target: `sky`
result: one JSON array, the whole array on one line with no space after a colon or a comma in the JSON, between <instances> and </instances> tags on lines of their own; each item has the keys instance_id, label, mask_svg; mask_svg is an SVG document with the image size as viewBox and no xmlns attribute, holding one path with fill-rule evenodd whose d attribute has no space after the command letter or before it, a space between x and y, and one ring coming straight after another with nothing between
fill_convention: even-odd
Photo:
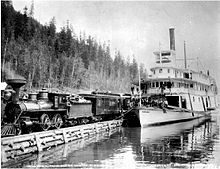
<instances>
[{"instance_id":1,"label":"sky","mask_svg":"<svg viewBox=\"0 0 220 169\"><path fill-rule=\"evenodd\" d=\"M184 57L183 45L186 40L186 50L187 58L192 59L188 61L189 67L195 70L210 71L210 73L216 80L219 87L220 85L220 5L220 1L133 1L78 1L64 0L60 1L44 0L30 0L23 1L13 0L14 9L22 12L25 4L30 10L31 2L34 1L34 18L44 25L49 22L55 16L57 30L66 25L67 21L71 24L76 34L83 32L96 38L98 41L110 43L112 53L114 53L115 49L119 50L126 61L129 56L131 61L134 54L138 63L143 63L148 71L154 65L155 59L153 52L159 49L159 43L162 50L169 49L169 27L175 28L176 56L180 59ZM184 61L178 61L180 66Z\"/></svg>"}]
</instances>

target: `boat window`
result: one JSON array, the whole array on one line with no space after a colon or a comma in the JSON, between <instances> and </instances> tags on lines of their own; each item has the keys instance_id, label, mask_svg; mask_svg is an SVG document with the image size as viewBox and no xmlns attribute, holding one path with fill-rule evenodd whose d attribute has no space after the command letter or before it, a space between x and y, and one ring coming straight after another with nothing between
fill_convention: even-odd
<instances>
[{"instance_id":1,"label":"boat window","mask_svg":"<svg viewBox=\"0 0 220 169\"><path fill-rule=\"evenodd\" d=\"M163 85L163 82L160 82L160 87L164 86Z\"/></svg>"},{"instance_id":2,"label":"boat window","mask_svg":"<svg viewBox=\"0 0 220 169\"><path fill-rule=\"evenodd\" d=\"M167 69L167 72L170 73L170 69Z\"/></svg>"},{"instance_id":3,"label":"boat window","mask_svg":"<svg viewBox=\"0 0 220 169\"><path fill-rule=\"evenodd\" d=\"M177 77L177 71L175 69L175 77Z\"/></svg>"},{"instance_id":4,"label":"boat window","mask_svg":"<svg viewBox=\"0 0 220 169\"><path fill-rule=\"evenodd\" d=\"M167 82L164 82L164 85L167 86Z\"/></svg>"},{"instance_id":5,"label":"boat window","mask_svg":"<svg viewBox=\"0 0 220 169\"><path fill-rule=\"evenodd\" d=\"M153 89L155 87L155 83L153 81L152 86Z\"/></svg>"},{"instance_id":6,"label":"boat window","mask_svg":"<svg viewBox=\"0 0 220 169\"><path fill-rule=\"evenodd\" d=\"M193 95L193 102L195 102L195 97Z\"/></svg>"},{"instance_id":7,"label":"boat window","mask_svg":"<svg viewBox=\"0 0 220 169\"><path fill-rule=\"evenodd\" d=\"M159 73L162 73L162 70L164 69L159 69Z\"/></svg>"},{"instance_id":8,"label":"boat window","mask_svg":"<svg viewBox=\"0 0 220 169\"><path fill-rule=\"evenodd\" d=\"M159 87L159 82L156 82L156 87Z\"/></svg>"},{"instance_id":9,"label":"boat window","mask_svg":"<svg viewBox=\"0 0 220 169\"><path fill-rule=\"evenodd\" d=\"M193 88L193 83L191 83L190 86L190 88Z\"/></svg>"},{"instance_id":10,"label":"boat window","mask_svg":"<svg viewBox=\"0 0 220 169\"><path fill-rule=\"evenodd\" d=\"M189 79L189 73L185 73L184 72L183 77Z\"/></svg>"},{"instance_id":11,"label":"boat window","mask_svg":"<svg viewBox=\"0 0 220 169\"><path fill-rule=\"evenodd\" d=\"M172 84L169 80L169 82L167 82L167 88L169 88L169 89L173 86L173 82Z\"/></svg>"}]
</instances>

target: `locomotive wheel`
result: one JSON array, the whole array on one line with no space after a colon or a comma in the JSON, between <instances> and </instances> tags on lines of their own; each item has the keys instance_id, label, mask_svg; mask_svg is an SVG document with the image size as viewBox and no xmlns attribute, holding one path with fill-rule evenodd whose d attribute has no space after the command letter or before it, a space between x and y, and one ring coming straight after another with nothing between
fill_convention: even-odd
<instances>
[{"instance_id":1,"label":"locomotive wheel","mask_svg":"<svg viewBox=\"0 0 220 169\"><path fill-rule=\"evenodd\" d=\"M46 131L50 128L51 124L50 118L49 118L48 114L43 114L42 116L41 114L40 121L40 126L42 130Z\"/></svg>"},{"instance_id":2,"label":"locomotive wheel","mask_svg":"<svg viewBox=\"0 0 220 169\"><path fill-rule=\"evenodd\" d=\"M57 129L58 129L63 125L63 121L61 115L59 114L55 114L53 117L52 122L53 126Z\"/></svg>"},{"instance_id":3,"label":"locomotive wheel","mask_svg":"<svg viewBox=\"0 0 220 169\"><path fill-rule=\"evenodd\" d=\"M70 125L73 126L77 125L78 124L79 124L77 120L78 119L74 119L70 121Z\"/></svg>"},{"instance_id":4,"label":"locomotive wheel","mask_svg":"<svg viewBox=\"0 0 220 169\"><path fill-rule=\"evenodd\" d=\"M90 121L86 118L83 118L80 120L80 124L86 124Z\"/></svg>"}]
</instances>

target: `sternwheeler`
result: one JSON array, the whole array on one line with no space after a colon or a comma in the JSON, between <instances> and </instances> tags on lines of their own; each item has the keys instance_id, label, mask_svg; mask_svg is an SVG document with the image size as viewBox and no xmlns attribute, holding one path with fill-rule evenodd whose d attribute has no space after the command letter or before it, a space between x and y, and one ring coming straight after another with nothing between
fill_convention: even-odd
<instances>
[{"instance_id":1,"label":"sternwheeler","mask_svg":"<svg viewBox=\"0 0 220 169\"><path fill-rule=\"evenodd\" d=\"M155 66L150 69L151 73L146 81L139 81L138 89L139 93L139 103L132 109L125 114L123 120L123 126L138 127L144 127L148 126L157 125L167 124L186 121L197 119L201 121L210 117L211 110L214 110L217 106L217 88L216 83L214 78L210 76L209 71L205 72L192 70L187 65L185 41L184 44L184 68L179 68L177 64L177 60L175 48L175 43L174 28L169 28L170 42L170 50L163 50L159 49L153 53L156 57L156 61Z\"/></svg>"}]
</instances>

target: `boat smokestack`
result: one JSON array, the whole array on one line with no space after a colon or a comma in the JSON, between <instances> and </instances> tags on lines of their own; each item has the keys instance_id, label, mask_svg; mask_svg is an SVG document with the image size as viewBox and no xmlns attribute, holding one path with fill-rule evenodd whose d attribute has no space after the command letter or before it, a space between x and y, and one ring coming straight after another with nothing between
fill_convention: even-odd
<instances>
[{"instance_id":1,"label":"boat smokestack","mask_svg":"<svg viewBox=\"0 0 220 169\"><path fill-rule=\"evenodd\" d=\"M170 50L174 50L175 52L175 39L174 32L174 28L170 28L169 30L170 40Z\"/></svg>"}]
</instances>

